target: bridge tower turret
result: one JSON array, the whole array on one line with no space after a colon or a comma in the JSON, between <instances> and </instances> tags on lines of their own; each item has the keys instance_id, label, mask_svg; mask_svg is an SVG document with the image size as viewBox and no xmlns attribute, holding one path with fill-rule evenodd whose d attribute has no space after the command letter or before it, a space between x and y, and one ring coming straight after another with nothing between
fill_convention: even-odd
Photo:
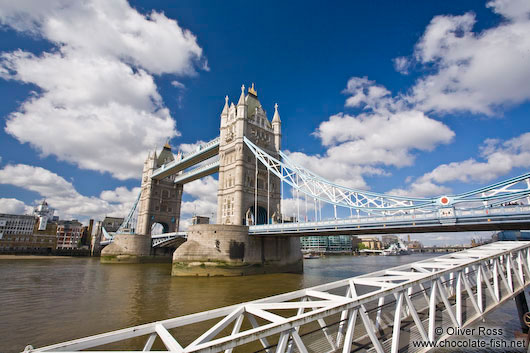
<instances>
[{"instance_id":1,"label":"bridge tower turret","mask_svg":"<svg viewBox=\"0 0 530 353\"><path fill-rule=\"evenodd\" d=\"M276 102L275 107L275 111L272 122L272 125L274 133L274 137L275 147L277 151L281 151L281 123L280 116L278 110L278 105Z\"/></svg>"},{"instance_id":2,"label":"bridge tower turret","mask_svg":"<svg viewBox=\"0 0 530 353\"><path fill-rule=\"evenodd\" d=\"M221 114L221 123L219 152L220 158L217 224L243 225L262 224L278 220L280 216L280 181L275 175L268 173L266 168L258 162L257 173L255 157L245 144L243 138L246 137L278 159L281 145L281 124L276 106L273 122L270 121L258 98L254 85L248 89L248 94L245 93L243 85L237 106L229 105L227 96L225 100L225 105Z\"/></svg>"},{"instance_id":3,"label":"bridge tower turret","mask_svg":"<svg viewBox=\"0 0 530 353\"><path fill-rule=\"evenodd\" d=\"M174 174L162 180L155 180L151 179L154 170L174 160L174 157L168 142L167 142L158 156L156 150L148 155L143 168L141 186L141 194L138 206L138 220L136 234L150 235L153 224L158 223L162 225L164 229L164 233L178 231L179 226L181 202L182 197L183 185L174 183Z\"/></svg>"}]
</instances>

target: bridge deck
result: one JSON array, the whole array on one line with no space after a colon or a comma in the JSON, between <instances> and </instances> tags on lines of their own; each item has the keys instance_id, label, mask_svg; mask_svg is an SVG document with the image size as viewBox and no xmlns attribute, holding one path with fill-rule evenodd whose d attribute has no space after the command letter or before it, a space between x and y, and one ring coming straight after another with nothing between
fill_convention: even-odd
<instances>
[{"instance_id":1,"label":"bridge deck","mask_svg":"<svg viewBox=\"0 0 530 353\"><path fill-rule=\"evenodd\" d=\"M249 234L259 236L279 235L284 236L320 236L343 235L407 233L453 232L468 231L513 230L530 229L530 206L499 207L471 210L455 210L455 217L449 218L440 218L438 212L385 216L365 216L342 219L313 222L284 223L249 226Z\"/></svg>"},{"instance_id":2,"label":"bridge deck","mask_svg":"<svg viewBox=\"0 0 530 353\"><path fill-rule=\"evenodd\" d=\"M136 337L144 337L144 343L138 350L150 351L156 339L172 352L230 352L234 349L247 352L257 350L259 345L267 352L350 352L361 348L377 352L396 352L409 340L416 339L422 342L435 342L448 338L447 327L465 327L511 298L530 284L530 242L498 242L467 250L288 293L200 313L193 314L57 344L37 349L27 348L27 352L48 352L90 349ZM207 322L212 326L191 342L179 340L179 331L173 329ZM409 334L405 337L401 334L405 325ZM412 351L426 351L430 348L416 348ZM472 308L470 314L464 310L467 306Z\"/></svg>"}]
</instances>

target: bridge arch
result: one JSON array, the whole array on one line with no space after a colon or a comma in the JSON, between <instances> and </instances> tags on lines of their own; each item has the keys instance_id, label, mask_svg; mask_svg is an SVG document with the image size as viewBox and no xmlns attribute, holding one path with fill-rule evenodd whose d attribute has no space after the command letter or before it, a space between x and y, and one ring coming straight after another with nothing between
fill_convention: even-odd
<instances>
[{"instance_id":1,"label":"bridge arch","mask_svg":"<svg viewBox=\"0 0 530 353\"><path fill-rule=\"evenodd\" d=\"M255 210L255 206L250 206L252 207L248 208L245 216L245 224L248 225L256 225L267 224L267 209L259 205L258 206L257 218L256 219L254 208Z\"/></svg>"},{"instance_id":2,"label":"bridge arch","mask_svg":"<svg viewBox=\"0 0 530 353\"><path fill-rule=\"evenodd\" d=\"M151 229L150 234L153 235L157 235L161 234L168 233L170 232L170 228L168 224L164 222L162 222L154 221L152 225L151 224Z\"/></svg>"}]
</instances>

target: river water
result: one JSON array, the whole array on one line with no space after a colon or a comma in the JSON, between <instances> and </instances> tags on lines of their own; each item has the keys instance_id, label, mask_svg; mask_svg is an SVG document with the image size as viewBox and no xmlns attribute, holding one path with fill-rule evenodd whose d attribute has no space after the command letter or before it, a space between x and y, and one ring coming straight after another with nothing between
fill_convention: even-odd
<instances>
[{"instance_id":1,"label":"river water","mask_svg":"<svg viewBox=\"0 0 530 353\"><path fill-rule=\"evenodd\" d=\"M0 353L19 352L28 344L38 347L118 329L229 305L312 286L432 257L432 254L416 254L407 256L332 256L304 261L304 274L283 274L222 278L178 278L170 276L171 264L100 264L98 258L20 259L13 260L0 259ZM505 338L512 338L514 330L520 330L514 301L510 301L489 316L487 320L504 329ZM190 332L190 337L200 333Z\"/></svg>"}]
</instances>

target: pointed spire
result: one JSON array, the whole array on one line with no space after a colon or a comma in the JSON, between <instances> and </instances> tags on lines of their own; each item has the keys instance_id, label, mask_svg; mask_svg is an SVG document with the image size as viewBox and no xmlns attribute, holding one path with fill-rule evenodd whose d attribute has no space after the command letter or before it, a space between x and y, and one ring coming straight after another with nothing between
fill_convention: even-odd
<instances>
[{"instance_id":1,"label":"pointed spire","mask_svg":"<svg viewBox=\"0 0 530 353\"><path fill-rule=\"evenodd\" d=\"M275 107L275 110L272 122L274 123L275 122L280 122L281 124L280 116L278 110L278 104L276 103L274 107Z\"/></svg>"},{"instance_id":2,"label":"pointed spire","mask_svg":"<svg viewBox=\"0 0 530 353\"><path fill-rule=\"evenodd\" d=\"M257 92L254 87L254 83L252 83L251 89L250 87L248 91L251 95L252 94L257 97Z\"/></svg>"},{"instance_id":3,"label":"pointed spire","mask_svg":"<svg viewBox=\"0 0 530 353\"><path fill-rule=\"evenodd\" d=\"M164 146L163 147L164 149L168 149L171 150L171 147L169 143L169 138L168 138Z\"/></svg>"},{"instance_id":4,"label":"pointed spire","mask_svg":"<svg viewBox=\"0 0 530 353\"><path fill-rule=\"evenodd\" d=\"M221 115L226 115L228 114L228 110L229 106L228 104L229 98L227 94L225 97L225 104Z\"/></svg>"},{"instance_id":5,"label":"pointed spire","mask_svg":"<svg viewBox=\"0 0 530 353\"><path fill-rule=\"evenodd\" d=\"M238 103L238 105L244 105L245 103L245 95L244 90L245 88L244 83L241 87L241 93Z\"/></svg>"}]
</instances>

